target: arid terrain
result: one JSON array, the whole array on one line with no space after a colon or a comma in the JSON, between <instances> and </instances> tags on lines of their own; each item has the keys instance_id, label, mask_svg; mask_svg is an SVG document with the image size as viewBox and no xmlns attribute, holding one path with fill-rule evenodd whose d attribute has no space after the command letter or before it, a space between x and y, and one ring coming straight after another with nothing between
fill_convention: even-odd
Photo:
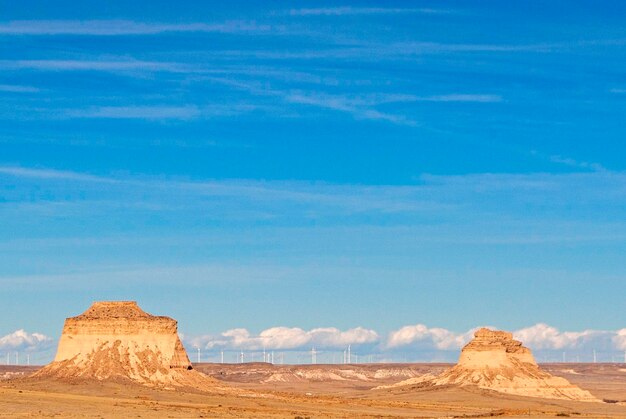
<instances>
[{"instance_id":1,"label":"arid terrain","mask_svg":"<svg viewBox=\"0 0 626 419\"><path fill-rule=\"evenodd\" d=\"M133 301L95 302L81 315L66 319L54 362L42 367L6 366L0 369L0 417L131 417L180 418L201 417L300 418L341 417L369 418L398 417L432 417L457 418L506 416L511 417L626 417L626 364L554 364L541 367L536 363L531 351L509 333L481 328L474 333L474 338L463 348L457 364L385 364L279 365L266 363L214 364L192 364L177 334L177 321L168 317L147 314Z\"/></svg>"},{"instance_id":2,"label":"arid terrain","mask_svg":"<svg viewBox=\"0 0 626 419\"><path fill-rule=\"evenodd\" d=\"M518 397L470 387L446 387L426 390L409 386L377 390L371 388L400 381L412 375L437 374L451 366L447 364L381 364L284 366L259 363L242 364L198 364L194 368L227 384L208 392L200 392L192 388L175 390L157 390L134 384L77 380L71 383L50 379L25 377L38 369L34 367L0 366L0 377L10 378L0 382L0 417L139 417L148 418L229 417L281 418L358 417L504 417L626 417L626 364L542 364L545 370L589 391L596 397L619 403L590 403ZM7 377L7 372L25 373L23 378Z\"/></svg>"}]
</instances>

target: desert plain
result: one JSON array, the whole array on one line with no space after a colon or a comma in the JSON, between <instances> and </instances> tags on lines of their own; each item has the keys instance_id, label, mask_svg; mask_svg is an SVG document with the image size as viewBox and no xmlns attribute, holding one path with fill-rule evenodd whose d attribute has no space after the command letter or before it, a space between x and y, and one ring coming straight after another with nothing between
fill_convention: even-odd
<instances>
[{"instance_id":1,"label":"desert plain","mask_svg":"<svg viewBox=\"0 0 626 419\"><path fill-rule=\"evenodd\" d=\"M626 418L626 364L587 364L575 363L541 364L543 369L591 392L595 397L610 402L592 403L522 397L469 387L450 387L433 390L408 387L371 390L375 386L392 384L402 377L439 373L452 365L423 363L417 364L293 365L275 365L264 363L222 364L201 363L194 365L194 369L218 380L221 385L210 391L199 391L192 389L165 390L127 383L90 380L65 381L27 378L40 367L0 366L0 403L0 416L9 418L30 417L104 418L112 417L145 418L333 418L380 418L403 417L411 418L534 417ZM269 379L278 375L281 380Z\"/></svg>"},{"instance_id":2,"label":"desert plain","mask_svg":"<svg viewBox=\"0 0 626 419\"><path fill-rule=\"evenodd\" d=\"M530 349L507 332L481 328L476 330L473 339L463 347L457 364L412 363L277 365L265 362L232 364L192 363L179 339L176 320L146 313L133 301L96 302L83 313L66 319L54 361L45 366L4 366L0 368L0 417L131 418L188 418L197 417L220 418L379 418L402 417L424 418L533 417L626 417L626 364L537 364Z\"/></svg>"}]
</instances>

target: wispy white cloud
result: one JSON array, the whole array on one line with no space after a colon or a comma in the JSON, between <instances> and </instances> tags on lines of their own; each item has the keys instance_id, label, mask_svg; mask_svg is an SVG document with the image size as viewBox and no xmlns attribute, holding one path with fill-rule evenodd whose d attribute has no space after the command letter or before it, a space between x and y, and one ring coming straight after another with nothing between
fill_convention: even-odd
<instances>
[{"instance_id":1,"label":"wispy white cloud","mask_svg":"<svg viewBox=\"0 0 626 419\"><path fill-rule=\"evenodd\" d=\"M80 35L103 36L138 35L150 35L169 32L197 32L220 33L256 33L279 32L284 29L280 26L265 25L252 22L235 20L218 23L202 23L198 22L182 23L149 23L126 20L19 20L0 23L0 35Z\"/></svg>"},{"instance_id":2,"label":"wispy white cloud","mask_svg":"<svg viewBox=\"0 0 626 419\"><path fill-rule=\"evenodd\" d=\"M40 91L41 90L35 87L20 85L12 85L0 84L0 92L19 93L36 93Z\"/></svg>"},{"instance_id":3,"label":"wispy white cloud","mask_svg":"<svg viewBox=\"0 0 626 419\"><path fill-rule=\"evenodd\" d=\"M29 333L22 329L20 329L1 337L0 338L0 350L37 351L41 351L49 348L52 343L52 339L45 335L37 332Z\"/></svg>"},{"instance_id":4,"label":"wispy white cloud","mask_svg":"<svg viewBox=\"0 0 626 419\"><path fill-rule=\"evenodd\" d=\"M310 206L317 206L340 209L351 212L359 212L378 211L391 213L395 212L444 210L447 204L434 204L428 199L406 201L407 194L411 195L411 188L399 187L354 187L347 185L335 185L311 184L304 182L267 182L247 180L196 181L169 179L155 179L127 176L95 176L78 172L72 172L47 169L25 168L13 166L0 166L0 174L43 181L65 180L69 181L118 184L120 197L132 192L136 188L140 188L145 192L152 191L157 203L162 202L161 191L168 190L168 197L174 191L179 198L178 205L193 205L192 201L198 199L208 205L207 198L214 197L229 198L229 201L253 198L255 202L272 206L288 203ZM141 201L144 205L148 204L146 195ZM124 199L124 208L128 205L128 201ZM95 204L101 204L100 199Z\"/></svg>"},{"instance_id":5,"label":"wispy white cloud","mask_svg":"<svg viewBox=\"0 0 626 419\"><path fill-rule=\"evenodd\" d=\"M329 106L338 110L350 110L360 106L373 106L392 103L429 102L474 102L485 103L498 102L502 101L501 95L485 94L467 94L457 93L440 95L422 96L394 93L380 93L361 95L335 94L330 94L315 92L291 91L285 93L286 100L298 103L312 104Z\"/></svg>"},{"instance_id":6,"label":"wispy white cloud","mask_svg":"<svg viewBox=\"0 0 626 419\"><path fill-rule=\"evenodd\" d=\"M0 69L27 69L47 71L95 71L114 72L135 71L139 70L150 71L185 72L189 71L188 66L179 63L159 62L155 62L127 59L103 59L101 60L0 60Z\"/></svg>"},{"instance_id":7,"label":"wispy white cloud","mask_svg":"<svg viewBox=\"0 0 626 419\"><path fill-rule=\"evenodd\" d=\"M499 95L487 94L448 94L446 95L439 95L423 97L416 97L415 100L418 101L445 102L465 102L488 103L501 102L503 98Z\"/></svg>"},{"instance_id":8,"label":"wispy white cloud","mask_svg":"<svg viewBox=\"0 0 626 419\"><path fill-rule=\"evenodd\" d=\"M104 177L95 176L83 173L71 171L66 171L50 169L32 168L28 168L16 166L0 166L0 174L23 178L31 178L45 180L63 180L85 182L95 182L99 183L103 182L110 183L114 183L118 182L116 179Z\"/></svg>"},{"instance_id":9,"label":"wispy white cloud","mask_svg":"<svg viewBox=\"0 0 626 419\"><path fill-rule=\"evenodd\" d=\"M450 176L420 175L412 185L360 185L295 182L240 180L191 180L152 178L122 174L99 176L77 172L14 166L0 166L0 174L46 183L50 188L65 197L64 183L55 184L55 180L116 184L115 188L106 188L106 194L95 184L93 188L86 184L82 187L83 196L90 196L98 202L109 201L132 202L138 188L142 188L143 204L154 204L156 209L175 203L180 210L212 205L211 197L220 198L223 205L227 202L235 208L240 201L253 197L258 211L270 216L287 204L297 204L289 207L292 211L333 215L364 213L394 214L405 213L427 213L436 211L440 217L454 217L455 209L462 209L465 215L470 207L479 214L488 211L493 217L497 214L509 214L523 208L525 212L539 202L541 211L546 211L546 202L556 209L576 202L577 212L597 209L620 211L625 202L626 173L601 171L555 174L542 173L526 174L481 174ZM606 237L607 230L598 230L570 231L551 232L564 238ZM611 228L616 237L623 237L623 230L618 223ZM536 234L531 241L542 240ZM548 233L546 240L555 240Z\"/></svg>"},{"instance_id":10,"label":"wispy white cloud","mask_svg":"<svg viewBox=\"0 0 626 419\"><path fill-rule=\"evenodd\" d=\"M286 92L283 97L286 102L304 105L308 105L331 110L349 113L357 119L374 120L380 120L402 125L418 125L415 121L411 120L405 116L383 112L373 108L371 104L368 104L363 101L340 95L330 95L314 93L292 92Z\"/></svg>"},{"instance_id":11,"label":"wispy white cloud","mask_svg":"<svg viewBox=\"0 0 626 419\"><path fill-rule=\"evenodd\" d=\"M99 106L82 109L67 109L58 111L58 118L131 119L156 120L176 119L179 120L186 120L202 118L212 118L236 116L256 111L276 111L272 107L241 103L234 103L230 104L226 104L199 106L194 105L180 106L157 105L149 106Z\"/></svg>"},{"instance_id":12,"label":"wispy white cloud","mask_svg":"<svg viewBox=\"0 0 626 419\"><path fill-rule=\"evenodd\" d=\"M72 110L66 110L62 112L62 117L75 118L94 118L117 119L142 119L151 120L174 119L187 120L199 117L201 113L197 106L105 106L103 107L96 107L84 109Z\"/></svg>"},{"instance_id":13,"label":"wispy white cloud","mask_svg":"<svg viewBox=\"0 0 626 419\"><path fill-rule=\"evenodd\" d=\"M384 121L400 125L417 126L418 122L404 115L382 111L375 106L393 103L422 102L473 102L484 103L501 102L502 96L490 94L465 94L457 93L441 95L421 96L396 93L378 93L361 95L341 94L332 94L316 91L290 90L272 88L266 85L263 86L222 77L210 77L209 80L238 89L247 91L255 95L272 96L279 97L286 103L311 106L350 114L356 119L367 120Z\"/></svg>"},{"instance_id":14,"label":"wispy white cloud","mask_svg":"<svg viewBox=\"0 0 626 419\"><path fill-rule=\"evenodd\" d=\"M554 155L549 157L549 161L556 163L561 164L572 167L591 170L600 172L607 171L605 167L598 163L594 163L576 160L571 158L565 157L558 155Z\"/></svg>"},{"instance_id":15,"label":"wispy white cloud","mask_svg":"<svg viewBox=\"0 0 626 419\"><path fill-rule=\"evenodd\" d=\"M424 14L447 13L446 11L428 8L393 8L371 7L358 7L344 6L343 7L313 8L293 9L276 14L287 14L293 16L335 16L358 15L373 15L396 14Z\"/></svg>"},{"instance_id":16,"label":"wispy white cloud","mask_svg":"<svg viewBox=\"0 0 626 419\"><path fill-rule=\"evenodd\" d=\"M223 55L241 57L252 57L275 60L315 60L328 59L372 61L406 59L410 59L414 57L430 55L495 53L550 53L570 48L575 48L575 45L561 44L471 44L440 43L432 42L399 42L383 44L354 41L329 47L309 49L289 50L265 50L257 49L251 50L223 51L218 54Z\"/></svg>"}]
</instances>

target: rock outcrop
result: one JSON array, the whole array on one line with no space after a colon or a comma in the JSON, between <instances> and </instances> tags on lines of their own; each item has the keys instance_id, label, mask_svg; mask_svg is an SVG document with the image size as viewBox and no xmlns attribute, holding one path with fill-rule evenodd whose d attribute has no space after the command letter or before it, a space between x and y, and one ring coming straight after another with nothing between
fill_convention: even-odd
<instances>
[{"instance_id":1,"label":"rock outcrop","mask_svg":"<svg viewBox=\"0 0 626 419\"><path fill-rule=\"evenodd\" d=\"M563 378L550 375L538 366L530 350L520 342L514 339L511 333L482 328L475 332L474 339L463 348L458 362L455 366L438 375L411 379L395 384L394 386L417 385L424 387L455 385L461 386L472 385L485 389L521 396L593 402L601 401L590 393L572 384Z\"/></svg>"},{"instance_id":2,"label":"rock outcrop","mask_svg":"<svg viewBox=\"0 0 626 419\"><path fill-rule=\"evenodd\" d=\"M66 319L56 356L53 362L37 372L34 377L47 377L67 379L126 380L150 386L174 387L183 386L202 388L215 381L193 370L191 363L177 333L177 323L174 319L163 316L153 316L140 309L136 302L95 302L87 311L80 315Z\"/></svg>"}]
</instances>

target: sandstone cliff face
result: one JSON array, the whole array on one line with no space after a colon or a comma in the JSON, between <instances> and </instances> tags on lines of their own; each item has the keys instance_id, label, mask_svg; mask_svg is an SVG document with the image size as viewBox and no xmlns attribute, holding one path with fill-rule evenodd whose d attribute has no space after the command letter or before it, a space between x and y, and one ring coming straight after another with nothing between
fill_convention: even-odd
<instances>
[{"instance_id":1,"label":"sandstone cliff face","mask_svg":"<svg viewBox=\"0 0 626 419\"><path fill-rule=\"evenodd\" d=\"M412 385L418 384L422 387L450 385L474 385L482 388L510 394L532 397L596 402L600 401L588 392L570 383L566 379L553 376L541 369L535 361L530 350L523 346L521 342L514 340L511 333L482 328L475 332L475 338L463 348L457 364L436 377L432 376L406 380L393 386Z\"/></svg>"},{"instance_id":2,"label":"sandstone cliff face","mask_svg":"<svg viewBox=\"0 0 626 419\"><path fill-rule=\"evenodd\" d=\"M140 309L136 302L95 302L84 314L66 319L55 360L37 373L39 377L78 378L105 380L113 380L118 379L129 380L146 385L179 386L198 386L193 383L212 380L192 370L191 364L177 333L177 321L168 317L151 315Z\"/></svg>"}]
</instances>

